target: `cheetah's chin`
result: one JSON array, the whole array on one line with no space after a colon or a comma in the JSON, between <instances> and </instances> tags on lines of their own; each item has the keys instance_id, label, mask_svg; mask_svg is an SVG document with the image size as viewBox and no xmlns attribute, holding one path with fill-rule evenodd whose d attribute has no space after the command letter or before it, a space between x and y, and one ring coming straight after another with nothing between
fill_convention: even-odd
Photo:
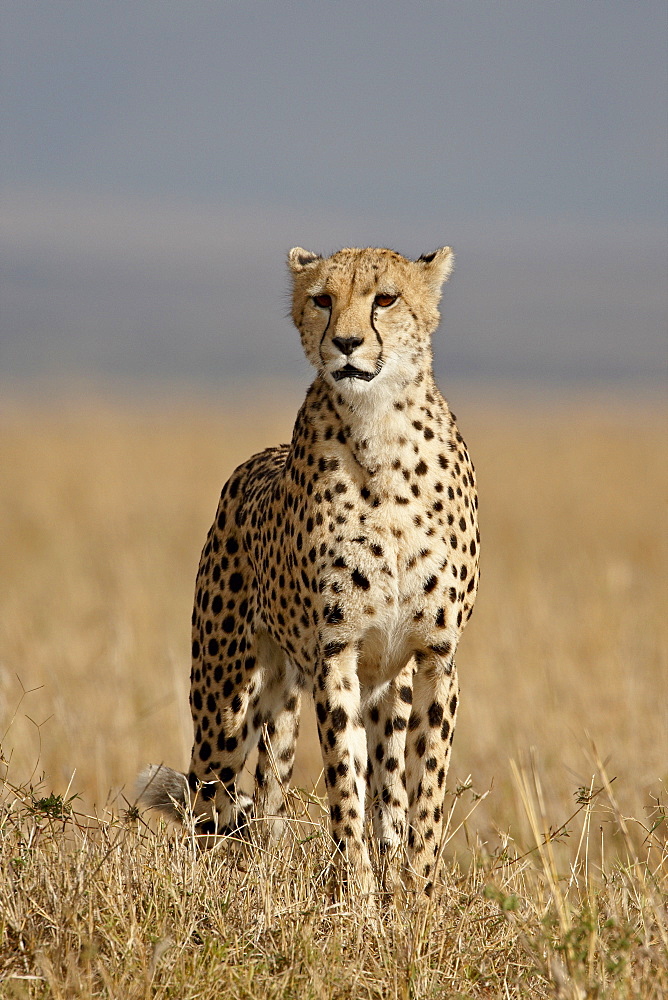
<instances>
[{"instance_id":1,"label":"cheetah's chin","mask_svg":"<svg viewBox=\"0 0 668 1000\"><path fill-rule=\"evenodd\" d=\"M347 363L346 365L332 373L333 377L337 382L345 378L358 379L366 381L370 381L376 376L377 372L373 371L374 372L365 371L357 368Z\"/></svg>"}]
</instances>

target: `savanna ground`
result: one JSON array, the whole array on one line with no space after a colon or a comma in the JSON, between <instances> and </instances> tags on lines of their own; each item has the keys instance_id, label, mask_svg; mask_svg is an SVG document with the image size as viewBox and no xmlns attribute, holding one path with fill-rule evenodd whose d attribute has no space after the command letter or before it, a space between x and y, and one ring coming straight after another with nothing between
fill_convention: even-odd
<instances>
[{"instance_id":1,"label":"savanna ground","mask_svg":"<svg viewBox=\"0 0 668 1000\"><path fill-rule=\"evenodd\" d=\"M652 1000L668 995L666 778L668 774L668 666L666 662L666 409L658 402L600 393L549 399L455 387L450 397L477 466L481 499L482 579L477 608L460 647L461 706L446 799L450 819L442 850L442 895L425 910L409 900L382 901L379 912L363 913L350 898L332 896L318 746L307 705L298 755L289 835L273 850L241 845L198 854L189 838L134 812L134 775L148 761L186 768L191 742L188 696L190 604L199 553L224 479L248 453L287 438L301 392L258 386L225 398L213 390L188 399L169 392L142 402L78 395L44 400L5 392L0 408L0 896L0 997L353 998L623 997Z\"/></svg>"}]
</instances>

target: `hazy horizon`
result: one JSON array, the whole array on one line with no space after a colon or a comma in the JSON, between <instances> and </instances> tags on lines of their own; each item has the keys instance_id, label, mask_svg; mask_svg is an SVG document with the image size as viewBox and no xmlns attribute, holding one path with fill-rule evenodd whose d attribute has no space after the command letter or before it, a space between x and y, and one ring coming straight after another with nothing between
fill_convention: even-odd
<instances>
[{"instance_id":1,"label":"hazy horizon","mask_svg":"<svg viewBox=\"0 0 668 1000\"><path fill-rule=\"evenodd\" d=\"M55 7L2 2L2 304L0 316L0 380L8 383L178 383L208 386L275 377L306 383L311 376L288 313L287 249L296 244L327 253L345 245L388 245L412 257L447 243L455 248L456 266L443 298L443 321L434 338L436 369L445 385L449 378L553 384L604 382L652 387L666 377L667 264L668 260L666 3L584 5L574 0L548 6L513 0L503 5L427 1L416 8L397 1L329 4L266 2L258 9L230 3L83 5L64 0Z\"/></svg>"}]
</instances>

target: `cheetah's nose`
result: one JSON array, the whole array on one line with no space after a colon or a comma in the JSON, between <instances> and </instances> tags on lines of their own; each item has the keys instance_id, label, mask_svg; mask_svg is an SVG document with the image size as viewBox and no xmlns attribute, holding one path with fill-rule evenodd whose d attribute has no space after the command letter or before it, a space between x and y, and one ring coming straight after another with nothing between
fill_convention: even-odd
<instances>
[{"instance_id":1,"label":"cheetah's nose","mask_svg":"<svg viewBox=\"0 0 668 1000\"><path fill-rule=\"evenodd\" d=\"M350 356L353 352L353 351L363 343L363 338L353 337L341 338L343 337L334 337L331 342L345 355Z\"/></svg>"}]
</instances>

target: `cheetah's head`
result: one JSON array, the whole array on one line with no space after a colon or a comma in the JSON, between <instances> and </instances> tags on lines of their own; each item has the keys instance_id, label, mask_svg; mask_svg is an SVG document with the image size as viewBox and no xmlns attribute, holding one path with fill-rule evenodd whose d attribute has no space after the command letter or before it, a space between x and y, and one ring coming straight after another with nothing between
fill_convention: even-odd
<instances>
[{"instance_id":1,"label":"cheetah's head","mask_svg":"<svg viewBox=\"0 0 668 1000\"><path fill-rule=\"evenodd\" d=\"M452 271L453 255L451 248L445 247L412 261L388 249L344 249L326 258L299 248L291 249L288 259L293 278L292 317L300 333L306 356L330 385L336 385L339 392L355 395L368 391L369 383L391 383L400 387L409 383L431 358L431 336L439 321L438 307L442 285Z\"/></svg>"}]
</instances>

